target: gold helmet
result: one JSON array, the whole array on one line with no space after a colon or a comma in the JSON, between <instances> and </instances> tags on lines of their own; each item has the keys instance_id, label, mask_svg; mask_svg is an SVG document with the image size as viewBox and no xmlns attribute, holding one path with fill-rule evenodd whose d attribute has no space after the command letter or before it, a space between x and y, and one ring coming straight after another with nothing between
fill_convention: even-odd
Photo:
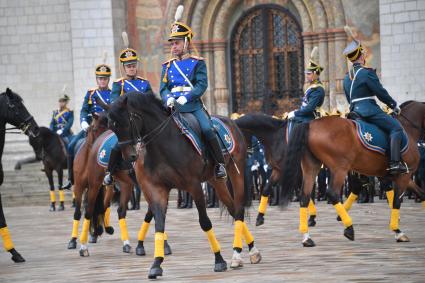
<instances>
[{"instance_id":1,"label":"gold helmet","mask_svg":"<svg viewBox=\"0 0 425 283\"><path fill-rule=\"evenodd\" d=\"M124 45L126 48L120 52L119 58L120 62L124 65L138 63L136 62L140 59L139 58L136 51L134 49L130 48L129 47L129 41L127 33L125 32L126 31L122 32L122 37L124 44Z\"/></svg>"},{"instance_id":2,"label":"gold helmet","mask_svg":"<svg viewBox=\"0 0 425 283\"><path fill-rule=\"evenodd\" d=\"M305 71L305 73L309 73L313 72L317 74L318 75L325 69L319 65L318 61L315 60L316 55L317 55L318 48L319 47L315 46L310 54L309 63Z\"/></svg>"},{"instance_id":3,"label":"gold helmet","mask_svg":"<svg viewBox=\"0 0 425 283\"><path fill-rule=\"evenodd\" d=\"M347 35L347 36L352 38L352 40L343 51L343 54L352 62L356 61L364 52L363 46L362 45L360 41L355 38L353 33L350 27L348 26L344 26L344 29Z\"/></svg>"}]
</instances>

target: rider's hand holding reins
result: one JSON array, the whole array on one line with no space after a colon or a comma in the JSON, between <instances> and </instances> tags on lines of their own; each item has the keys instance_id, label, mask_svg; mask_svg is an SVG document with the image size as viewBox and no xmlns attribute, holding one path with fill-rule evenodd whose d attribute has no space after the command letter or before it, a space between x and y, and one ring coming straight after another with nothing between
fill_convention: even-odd
<instances>
[{"instance_id":1,"label":"rider's hand holding reins","mask_svg":"<svg viewBox=\"0 0 425 283\"><path fill-rule=\"evenodd\" d=\"M175 102L175 98L174 97L170 97L168 98L166 103L167 107L172 108L174 106Z\"/></svg>"},{"instance_id":2,"label":"rider's hand holding reins","mask_svg":"<svg viewBox=\"0 0 425 283\"><path fill-rule=\"evenodd\" d=\"M400 115L401 111L400 107L399 106L395 106L397 107L394 107L393 111L395 115L398 115L396 116Z\"/></svg>"},{"instance_id":3,"label":"rider's hand holding reins","mask_svg":"<svg viewBox=\"0 0 425 283\"><path fill-rule=\"evenodd\" d=\"M64 130L60 129L55 132L59 135L60 135L64 132L62 131Z\"/></svg>"},{"instance_id":4,"label":"rider's hand holding reins","mask_svg":"<svg viewBox=\"0 0 425 283\"><path fill-rule=\"evenodd\" d=\"M85 121L84 120L81 124L81 126L82 130L87 131L88 127L89 129L89 124Z\"/></svg>"},{"instance_id":5,"label":"rider's hand holding reins","mask_svg":"<svg viewBox=\"0 0 425 283\"><path fill-rule=\"evenodd\" d=\"M289 119L287 120L292 119L295 117L295 111L290 111L292 112L289 112L287 118Z\"/></svg>"},{"instance_id":6,"label":"rider's hand holding reins","mask_svg":"<svg viewBox=\"0 0 425 283\"><path fill-rule=\"evenodd\" d=\"M188 101L186 97L184 96L180 96L177 100L177 102L181 105L185 105Z\"/></svg>"}]
</instances>

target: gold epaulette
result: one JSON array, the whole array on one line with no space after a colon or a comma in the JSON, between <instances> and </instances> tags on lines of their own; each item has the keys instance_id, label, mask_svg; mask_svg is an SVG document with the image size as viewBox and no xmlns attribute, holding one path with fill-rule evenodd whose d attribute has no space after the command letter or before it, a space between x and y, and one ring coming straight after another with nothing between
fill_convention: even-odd
<instances>
[{"instance_id":1,"label":"gold epaulette","mask_svg":"<svg viewBox=\"0 0 425 283\"><path fill-rule=\"evenodd\" d=\"M147 81L147 79L140 76L136 76L136 78Z\"/></svg>"},{"instance_id":2,"label":"gold epaulette","mask_svg":"<svg viewBox=\"0 0 425 283\"><path fill-rule=\"evenodd\" d=\"M171 62L175 60L176 60L176 58L172 58L162 63L162 65L166 65Z\"/></svg>"},{"instance_id":3,"label":"gold epaulette","mask_svg":"<svg viewBox=\"0 0 425 283\"><path fill-rule=\"evenodd\" d=\"M205 58L198 56L194 55L190 55L190 58L193 58L199 60L205 60Z\"/></svg>"},{"instance_id":4,"label":"gold epaulette","mask_svg":"<svg viewBox=\"0 0 425 283\"><path fill-rule=\"evenodd\" d=\"M324 88L323 84L316 83L316 84L309 85L311 86L308 88L316 88L320 87Z\"/></svg>"},{"instance_id":5,"label":"gold epaulette","mask_svg":"<svg viewBox=\"0 0 425 283\"><path fill-rule=\"evenodd\" d=\"M125 79L122 77L117 79L113 82L119 82Z\"/></svg>"}]
</instances>

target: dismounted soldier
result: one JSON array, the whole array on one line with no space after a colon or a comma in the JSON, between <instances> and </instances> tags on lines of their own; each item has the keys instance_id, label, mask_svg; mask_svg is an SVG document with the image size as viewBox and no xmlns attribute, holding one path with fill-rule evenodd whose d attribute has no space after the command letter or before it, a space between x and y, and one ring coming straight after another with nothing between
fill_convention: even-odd
<instances>
[{"instance_id":1,"label":"dismounted soldier","mask_svg":"<svg viewBox=\"0 0 425 283\"><path fill-rule=\"evenodd\" d=\"M103 104L110 104L111 100L110 95L111 95L111 91L109 87L109 83L111 74L111 67L105 64L101 64L96 67L95 71L97 86L96 88L89 89L86 93L80 113L80 120L81 130L71 141L68 146L68 184L64 186L64 189L70 189L72 185L74 180L73 171L73 162L75 154L75 146L77 145L78 141L84 138L89 127L92 121L92 114L101 112L106 111L100 106Z\"/></svg>"},{"instance_id":2,"label":"dismounted soldier","mask_svg":"<svg viewBox=\"0 0 425 283\"><path fill-rule=\"evenodd\" d=\"M56 133L68 144L72 135L71 127L72 127L74 121L74 117L73 112L67 106L70 99L68 95L64 94L59 98L59 108L53 111L53 113L49 129Z\"/></svg>"},{"instance_id":3,"label":"dismounted soldier","mask_svg":"<svg viewBox=\"0 0 425 283\"><path fill-rule=\"evenodd\" d=\"M164 103L168 107L175 107L177 111L192 113L198 121L202 132L213 156L216 163L215 170L215 174L216 178L226 178L227 176L224 164L224 159L218 139L210 118L205 108L201 99L206 90L208 85L207 69L204 59L189 53L192 45L193 32L189 26L179 21L181 17L181 13L176 13L175 21L171 28L171 32L168 39L170 45L173 58L164 63L161 77L160 90L160 94Z\"/></svg>"},{"instance_id":4,"label":"dismounted soldier","mask_svg":"<svg viewBox=\"0 0 425 283\"><path fill-rule=\"evenodd\" d=\"M360 41L354 38L350 28L346 25L345 30L352 40L342 53L354 64L346 75L343 82L344 91L347 99L350 105L350 111L354 112L360 116L365 121L374 124L389 135L390 139L390 162L388 170L390 175L395 175L407 172L407 167L401 160L401 145L403 129L398 121L394 118L386 114L378 105L375 99L377 98L391 108L396 115L400 114L401 109L397 106L397 102L390 96L385 88L381 84L375 70L365 66L365 52Z\"/></svg>"},{"instance_id":5,"label":"dismounted soldier","mask_svg":"<svg viewBox=\"0 0 425 283\"><path fill-rule=\"evenodd\" d=\"M297 110L292 111L288 114L288 118L293 122L301 123L304 122L308 122L316 118L318 115L319 108L323 105L325 94L324 88L319 78L320 74L324 69L316 62L314 58L317 51L317 47L314 47L311 53L309 63L305 71L306 78L308 83L308 87L305 92L302 103L301 107Z\"/></svg>"}]
</instances>

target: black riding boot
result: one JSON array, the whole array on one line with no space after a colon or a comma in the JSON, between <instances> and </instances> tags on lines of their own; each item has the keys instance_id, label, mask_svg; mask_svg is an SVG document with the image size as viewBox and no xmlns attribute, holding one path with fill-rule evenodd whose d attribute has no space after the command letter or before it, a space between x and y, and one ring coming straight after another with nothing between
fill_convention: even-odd
<instances>
[{"instance_id":1,"label":"black riding boot","mask_svg":"<svg viewBox=\"0 0 425 283\"><path fill-rule=\"evenodd\" d=\"M225 170L224 161L224 157L218 140L217 137L211 138L213 139L208 140L211 150L214 159L216 163L215 168L215 177L219 179L223 179L227 177L226 168Z\"/></svg>"},{"instance_id":2,"label":"black riding boot","mask_svg":"<svg viewBox=\"0 0 425 283\"><path fill-rule=\"evenodd\" d=\"M108 185L112 185L114 180L113 179L113 174L115 170L116 166L116 165L121 154L121 152L119 148L114 147L111 151L111 152L108 164L107 173L104 178L103 185L108 186Z\"/></svg>"},{"instance_id":3,"label":"black riding boot","mask_svg":"<svg viewBox=\"0 0 425 283\"><path fill-rule=\"evenodd\" d=\"M74 156L70 155L69 154L67 158L68 176L68 182L64 187L63 185L62 189L69 190L70 190L74 182L73 166Z\"/></svg>"},{"instance_id":4,"label":"black riding boot","mask_svg":"<svg viewBox=\"0 0 425 283\"><path fill-rule=\"evenodd\" d=\"M187 194L186 199L187 197L187 204L186 208L192 208L193 206L193 199L190 193L185 193Z\"/></svg>"},{"instance_id":5,"label":"black riding boot","mask_svg":"<svg viewBox=\"0 0 425 283\"><path fill-rule=\"evenodd\" d=\"M408 168L407 168L405 163L401 161L401 155L400 151L401 143L401 138L397 137L393 137L392 136L390 144L391 148L390 154L391 152L391 159L389 168L387 169L390 175L396 175L406 173L408 172Z\"/></svg>"}]
</instances>

